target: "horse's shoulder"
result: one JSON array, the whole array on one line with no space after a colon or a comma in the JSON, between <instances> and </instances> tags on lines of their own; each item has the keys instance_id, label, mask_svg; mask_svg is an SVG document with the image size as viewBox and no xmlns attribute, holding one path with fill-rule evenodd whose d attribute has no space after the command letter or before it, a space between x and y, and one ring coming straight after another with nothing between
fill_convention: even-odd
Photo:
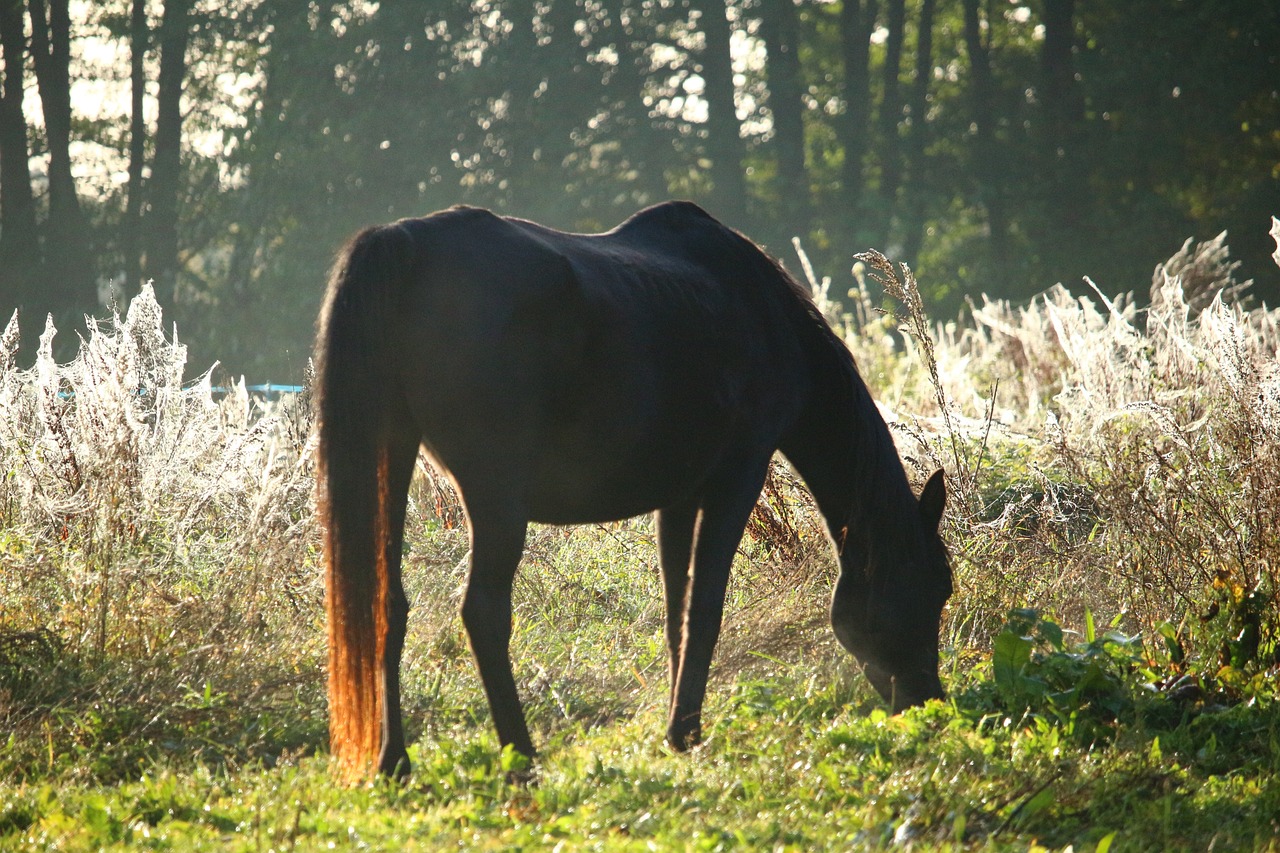
<instances>
[{"instance_id":1,"label":"horse's shoulder","mask_svg":"<svg viewBox=\"0 0 1280 853\"><path fill-rule=\"evenodd\" d=\"M520 220L500 215L486 208L464 205L458 205L418 218L404 219L394 224L413 236L419 246L427 249L444 250L451 255L475 255L497 258L519 251L519 247L530 248L529 243L541 244L540 240L530 240L531 235Z\"/></svg>"},{"instance_id":2,"label":"horse's shoulder","mask_svg":"<svg viewBox=\"0 0 1280 853\"><path fill-rule=\"evenodd\" d=\"M725 228L722 224L695 202L684 200L669 200L646 208L634 214L618 227L618 231L659 228L665 230L683 231L693 229L713 228L718 229Z\"/></svg>"},{"instance_id":3,"label":"horse's shoulder","mask_svg":"<svg viewBox=\"0 0 1280 853\"><path fill-rule=\"evenodd\" d=\"M487 224L501 224L504 218L485 208L466 205L455 205L420 218L401 220L398 224L412 229L433 230L445 230L457 227L475 227Z\"/></svg>"}]
</instances>

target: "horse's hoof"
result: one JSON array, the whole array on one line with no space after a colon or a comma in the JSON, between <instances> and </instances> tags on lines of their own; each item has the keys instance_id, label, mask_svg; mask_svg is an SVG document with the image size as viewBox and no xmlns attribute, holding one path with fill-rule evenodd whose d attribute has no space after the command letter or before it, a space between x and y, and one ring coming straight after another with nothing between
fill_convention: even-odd
<instances>
[{"instance_id":1,"label":"horse's hoof","mask_svg":"<svg viewBox=\"0 0 1280 853\"><path fill-rule=\"evenodd\" d=\"M673 726L668 730L666 739L668 744L674 751L682 753L690 750L700 744L702 739L700 725L696 725L692 727L679 727Z\"/></svg>"},{"instance_id":2,"label":"horse's hoof","mask_svg":"<svg viewBox=\"0 0 1280 853\"><path fill-rule=\"evenodd\" d=\"M522 788L533 786L538 782L538 774L536 765L532 764L518 768L513 768L506 771L505 776L506 782L510 785Z\"/></svg>"},{"instance_id":3,"label":"horse's hoof","mask_svg":"<svg viewBox=\"0 0 1280 853\"><path fill-rule=\"evenodd\" d=\"M411 766L407 753L403 753L397 756L383 756L379 761L378 771L379 775L399 783L406 781L410 774Z\"/></svg>"}]
</instances>

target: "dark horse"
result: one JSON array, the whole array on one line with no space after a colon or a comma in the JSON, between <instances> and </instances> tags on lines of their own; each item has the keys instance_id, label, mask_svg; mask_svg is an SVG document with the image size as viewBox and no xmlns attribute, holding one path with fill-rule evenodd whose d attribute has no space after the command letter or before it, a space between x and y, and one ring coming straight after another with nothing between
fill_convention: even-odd
<instances>
[{"instance_id":1,"label":"dark horse","mask_svg":"<svg viewBox=\"0 0 1280 853\"><path fill-rule=\"evenodd\" d=\"M477 209L459 208L361 231L335 265L319 321L316 381L322 514L327 533L331 748L348 772L404 773L409 768L401 722L399 672L408 608L400 577L406 496L420 445L451 477L464 503L471 543L470 572L461 612L501 743L531 757L534 753L509 659L513 581L530 521L565 524L612 521L655 510L672 677L667 741L679 751L697 744L708 672L720 628L730 565L775 450L782 450L811 490L839 554L840 570L830 611L835 633L895 711L944 694L937 672L940 613L951 592L951 574L938 527L946 496L940 471L915 499L888 432L847 350L797 283L759 248L691 203L671 202L643 210L609 233L573 235Z\"/></svg>"}]
</instances>

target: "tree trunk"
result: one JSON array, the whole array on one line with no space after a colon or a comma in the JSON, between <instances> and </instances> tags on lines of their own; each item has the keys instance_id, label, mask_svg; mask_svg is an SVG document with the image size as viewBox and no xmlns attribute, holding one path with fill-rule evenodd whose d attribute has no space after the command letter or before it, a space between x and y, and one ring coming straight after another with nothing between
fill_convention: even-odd
<instances>
[{"instance_id":1,"label":"tree trunk","mask_svg":"<svg viewBox=\"0 0 1280 853\"><path fill-rule=\"evenodd\" d=\"M1075 84L1073 55L1074 43L1074 14L1075 0L1043 0L1044 38L1041 49L1041 59L1043 86L1041 97L1050 130L1050 143L1061 139L1072 125L1079 120L1082 107Z\"/></svg>"},{"instance_id":2,"label":"tree trunk","mask_svg":"<svg viewBox=\"0 0 1280 853\"><path fill-rule=\"evenodd\" d=\"M875 0L844 0L840 13L841 55L843 67L845 108L837 126L839 141L843 150L841 211L846 221L840 231L854 241L853 248L860 250L866 247L861 241L868 232L864 207L865 176L864 171L870 121L870 99L869 44L877 12Z\"/></svg>"},{"instance_id":3,"label":"tree trunk","mask_svg":"<svg viewBox=\"0 0 1280 853\"><path fill-rule=\"evenodd\" d=\"M126 209L121 227L121 243L126 294L132 296L140 291L142 272L141 219L143 200L143 178L145 162L145 134L144 105L146 80L144 59L148 49L149 33L146 11L146 0L132 0L130 23L130 75L131 97L130 134Z\"/></svg>"},{"instance_id":4,"label":"tree trunk","mask_svg":"<svg viewBox=\"0 0 1280 853\"><path fill-rule=\"evenodd\" d=\"M776 184L785 233L773 236L787 238L798 235L807 236L811 211L805 157L801 71L799 57L800 40L797 13L793 0L775 0L761 6L761 32L766 46L769 95L768 103L773 117L774 145L778 163Z\"/></svg>"},{"instance_id":5,"label":"tree trunk","mask_svg":"<svg viewBox=\"0 0 1280 853\"><path fill-rule=\"evenodd\" d=\"M974 173L978 184L979 196L987 214L991 268L988 272L988 278L997 294L1002 293L1007 280L1007 264L1008 256L1007 223L994 130L995 105L988 44L982 39L979 0L963 0L964 18L964 38L970 61L971 84L970 88L972 117L976 130L974 141Z\"/></svg>"},{"instance_id":6,"label":"tree trunk","mask_svg":"<svg viewBox=\"0 0 1280 853\"><path fill-rule=\"evenodd\" d=\"M49 150L49 208L44 230L46 265L44 293L56 321L78 321L79 314L96 311L97 298L91 234L77 195L71 168L70 145L71 120L70 79L70 20L67 0L29 0L32 31L31 46Z\"/></svg>"},{"instance_id":7,"label":"tree trunk","mask_svg":"<svg viewBox=\"0 0 1280 853\"><path fill-rule=\"evenodd\" d=\"M692 7L700 12L699 23L706 42L700 57L701 75L705 84L704 96L708 107L706 150L711 161L712 190L709 205L712 213L737 228L747 228L746 205L747 197L743 169L744 150L735 105L735 89L730 49L731 29L728 19L726 0L694 0Z\"/></svg>"},{"instance_id":8,"label":"tree trunk","mask_svg":"<svg viewBox=\"0 0 1280 853\"><path fill-rule=\"evenodd\" d=\"M178 221L181 190L181 162L182 128L181 97L186 71L186 51L189 39L192 0L166 0L159 32L160 65L158 82L157 117L154 158L148 194L149 207L145 220L145 232L149 239L146 254L147 275L154 281L157 297L164 305L176 304L176 284L178 269Z\"/></svg>"},{"instance_id":9,"label":"tree trunk","mask_svg":"<svg viewBox=\"0 0 1280 853\"><path fill-rule=\"evenodd\" d=\"M32 281L40 261L36 215L29 166L29 150L26 119L23 108L25 39L21 0L0 0L0 55L3 59L3 83L0 87L0 281L8 292L26 296L26 284ZM12 309L12 305L0 304L0 313ZM7 316L0 321L7 322Z\"/></svg>"},{"instance_id":10,"label":"tree trunk","mask_svg":"<svg viewBox=\"0 0 1280 853\"><path fill-rule=\"evenodd\" d=\"M623 146L633 161L636 176L632 193L637 203L647 205L664 200L670 192L665 167L670 148L663 136L657 132L649 115L649 108L644 102L644 93L650 72L649 43L640 32L621 23L626 14L627 0L610 0L605 5L616 24L617 34L615 45L619 55L616 73L608 79L615 103L620 104L628 137Z\"/></svg>"},{"instance_id":11,"label":"tree trunk","mask_svg":"<svg viewBox=\"0 0 1280 853\"><path fill-rule=\"evenodd\" d=\"M928 95L933 73L933 34L936 0L922 0L918 21L914 77L909 98L910 128L904 144L907 178L904 190L905 201L903 261L913 268L917 265L925 231L925 203L927 195L927 183L924 176L926 165Z\"/></svg>"},{"instance_id":12,"label":"tree trunk","mask_svg":"<svg viewBox=\"0 0 1280 853\"><path fill-rule=\"evenodd\" d=\"M886 8L887 18L886 25L885 60L882 69L882 96L879 114L879 142L881 147L879 159L881 170L879 192L881 203L881 240L887 240L901 177L901 153L898 127L902 117L902 100L900 92L900 76L905 33L905 0L889 0Z\"/></svg>"},{"instance_id":13,"label":"tree trunk","mask_svg":"<svg viewBox=\"0 0 1280 853\"><path fill-rule=\"evenodd\" d=\"M249 120L251 132L241 139L241 155L247 162L245 184L247 188L237 217L227 280L233 303L228 310L252 309L253 295L249 292L254 268L260 264L263 235L270 232L266 224L279 214L278 208L285 193L281 186L280 165L264 152L279 151L288 132L284 123L285 108L298 83L321 73L324 65L299 69L299 57L309 55L303 48L318 37L310 31L307 20L308 7L292 4L268 6L266 22L272 35L269 48L259 68L264 80L260 105L256 115Z\"/></svg>"},{"instance_id":14,"label":"tree trunk","mask_svg":"<svg viewBox=\"0 0 1280 853\"><path fill-rule=\"evenodd\" d=\"M1077 233L1086 221L1088 182L1084 175L1080 158L1083 105L1075 79L1074 57L1074 0L1043 0L1044 39L1041 49L1041 102L1044 114L1040 155L1044 164L1045 213L1044 220L1050 226L1040 238L1040 254L1049 262L1052 273L1065 279L1081 272L1062 268L1077 254L1063 244L1062 234Z\"/></svg>"},{"instance_id":15,"label":"tree trunk","mask_svg":"<svg viewBox=\"0 0 1280 853\"><path fill-rule=\"evenodd\" d=\"M583 169L581 154L587 146L582 134L589 132L588 122L605 98L601 80L589 62L582 38L576 30L583 13L578 4L569 0L544 5L534 0L510 2L503 11L513 25L494 65L505 70L495 83L514 107L502 125L503 137L514 153L511 168L524 177L511 183L506 193L513 214L541 218L568 228L582 215L581 199L573 193L547 192L547 188L573 183L569 171Z\"/></svg>"}]
</instances>

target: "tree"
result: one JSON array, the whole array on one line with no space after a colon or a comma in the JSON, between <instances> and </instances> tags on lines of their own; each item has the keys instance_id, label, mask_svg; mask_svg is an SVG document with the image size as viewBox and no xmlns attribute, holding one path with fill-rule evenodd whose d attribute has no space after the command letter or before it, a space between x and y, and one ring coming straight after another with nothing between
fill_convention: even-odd
<instances>
[{"instance_id":1,"label":"tree","mask_svg":"<svg viewBox=\"0 0 1280 853\"><path fill-rule=\"evenodd\" d=\"M94 237L81 206L72 172L71 143L71 97L70 64L71 23L67 0L29 0L31 27L31 49L44 120L45 136L48 148L48 212L44 227L45 262L44 289L48 306L58 319L75 321L82 312L93 311L97 305L93 241Z\"/></svg>"},{"instance_id":2,"label":"tree","mask_svg":"<svg viewBox=\"0 0 1280 853\"><path fill-rule=\"evenodd\" d=\"M837 134L842 150L842 195L841 216L848 224L838 229L842 233L864 229L867 212L864 207L865 178L864 173L871 113L870 72L870 38L876 18L876 0L843 0L840 13L840 37L844 109L837 123Z\"/></svg>"},{"instance_id":3,"label":"tree","mask_svg":"<svg viewBox=\"0 0 1280 853\"><path fill-rule=\"evenodd\" d=\"M1008 227L995 134L996 110L995 96L988 41L984 38L979 0L963 0L964 36L970 64L970 113L974 127L973 152L974 172L989 231L988 239L990 262L989 280L996 284L996 292L1003 294L1003 277L1007 274L1008 246Z\"/></svg>"},{"instance_id":4,"label":"tree","mask_svg":"<svg viewBox=\"0 0 1280 853\"><path fill-rule=\"evenodd\" d=\"M704 45L699 58L699 69L705 85L704 96L707 103L706 148L710 163L712 190L709 200L710 211L736 227L745 227L747 223L747 197L743 171L744 148L736 108L736 90L730 49L731 33L726 0L692 0L692 7L699 12L698 23L704 38Z\"/></svg>"},{"instance_id":5,"label":"tree","mask_svg":"<svg viewBox=\"0 0 1280 853\"><path fill-rule=\"evenodd\" d=\"M1074 245L1088 228L1089 180L1082 168L1087 125L1075 67L1075 0L1042 0L1041 20L1045 31L1039 58L1039 78L1036 82L1036 92L1041 114L1038 118L1037 150L1030 155L1040 168L1042 193L1032 201L1039 213L1026 223L1040 255L1053 276L1074 279L1088 272L1072 261L1077 252Z\"/></svg>"},{"instance_id":6,"label":"tree","mask_svg":"<svg viewBox=\"0 0 1280 853\"><path fill-rule=\"evenodd\" d=\"M27 125L23 109L25 41L22 0L0 0L0 56L3 60L3 82L0 86L0 286L17 295L16 306L26 309L32 296L32 284L37 281L40 262L36 214L30 173ZM27 322L27 329L37 325L33 322Z\"/></svg>"},{"instance_id":7,"label":"tree","mask_svg":"<svg viewBox=\"0 0 1280 853\"><path fill-rule=\"evenodd\" d=\"M648 104L650 69L649 45L658 37L659 22L644 14L643 7L636 9L626 0L605 0L614 33L613 46L618 54L617 64L605 82L611 98L612 129L621 149L623 173L630 177L629 203L636 207L648 205L665 199L669 192L665 171L671 146L669 135L661 132L653 125Z\"/></svg>"},{"instance_id":8,"label":"tree","mask_svg":"<svg viewBox=\"0 0 1280 853\"><path fill-rule=\"evenodd\" d=\"M1074 16L1075 0L1043 0L1042 20L1044 33L1040 56L1042 84L1039 97L1045 113L1045 142L1050 148L1051 155L1057 159L1064 159L1068 153L1062 150L1068 136L1083 119L1083 106L1075 80L1074 51Z\"/></svg>"},{"instance_id":9,"label":"tree","mask_svg":"<svg viewBox=\"0 0 1280 853\"><path fill-rule=\"evenodd\" d=\"M511 187L505 198L518 215L529 215L540 209L550 212L553 220L569 224L581 205L581 199L555 190L564 188L581 166L582 145L591 134L590 124L601 120L607 99L599 71L590 61L584 45L593 44L600 27L599 19L584 19L584 10L571 0L551 4L544 12L533 0L513 0L507 10L513 25L503 53L493 63L510 69L505 79L491 78L500 88L515 115L501 126L506 141L504 160L527 177ZM557 195L562 204L549 204Z\"/></svg>"},{"instance_id":10,"label":"tree","mask_svg":"<svg viewBox=\"0 0 1280 853\"><path fill-rule=\"evenodd\" d=\"M879 136L880 150L878 159L880 167L879 196L886 214L882 216L881 235L888 236L891 218L888 214L896 207L896 200L902 173L899 126L902 116L902 100L900 94L900 76L905 37L905 0L888 0L886 8L886 27L885 54L882 69L882 92L879 113Z\"/></svg>"},{"instance_id":11,"label":"tree","mask_svg":"<svg viewBox=\"0 0 1280 853\"><path fill-rule=\"evenodd\" d=\"M792 235L808 233L810 214L809 182L805 166L805 150L798 18L793 0L777 0L761 6L761 31L767 50L767 76L769 88L769 105L773 120L773 145L777 159L776 189L785 229Z\"/></svg>"},{"instance_id":12,"label":"tree","mask_svg":"<svg viewBox=\"0 0 1280 853\"><path fill-rule=\"evenodd\" d=\"M1280 108L1273 71L1280 62L1280 11L1255 0L1137 0L1124 4L1087 4L1072 0L940 3L936 0L554 0L492 0L486 4L151 0L0 0L0 309L38 318L52 308L60 324L94 307L94 263L136 285L144 272L160 279L162 298L176 275L201 311L177 313L195 365L219 359L233 370L283 380L303 370L320 286L335 248L358 227L461 203L490 207L578 231L611 226L642 205L669 196L689 197L769 243L808 229L808 252L820 269L838 274L853 250L875 244L912 263L939 312L959 310L966 291L1018 296L1086 274L1114 290L1143 285L1153 265L1187 238L1228 229L1246 275L1279 294L1265 229L1280 193ZM73 109L66 89L82 80L119 86L118 113ZM79 39L116 38L121 67L96 66L92 51L71 50ZM44 110L22 110L23 72L34 67ZM70 204L78 204L82 226L68 230Z\"/></svg>"},{"instance_id":13,"label":"tree","mask_svg":"<svg viewBox=\"0 0 1280 853\"><path fill-rule=\"evenodd\" d=\"M936 0L922 0L918 18L914 73L908 100L909 129L904 144L904 157L907 174L907 183L904 189L904 213L902 226L904 234L903 260L911 267L915 267L924 237L925 223L925 208L929 194L926 151L929 128L927 111L930 85L933 71L933 35Z\"/></svg>"},{"instance_id":14,"label":"tree","mask_svg":"<svg viewBox=\"0 0 1280 853\"><path fill-rule=\"evenodd\" d=\"M130 64L130 111L127 192L126 208L120 231L120 240L123 257L124 283L129 294L139 292L142 282L142 222L146 133L145 114L146 79L145 59L149 46L150 34L145 0L131 0L129 24Z\"/></svg>"},{"instance_id":15,"label":"tree","mask_svg":"<svg viewBox=\"0 0 1280 853\"><path fill-rule=\"evenodd\" d=\"M179 238L178 223L180 198L183 194L181 167L183 148L183 119L181 99L186 75L186 54L190 35L192 0L166 0L157 38L160 55L155 143L148 196L149 203L145 221L148 244L146 252L146 275L155 282L157 298L165 304L176 302L176 284L179 267Z\"/></svg>"}]
</instances>

